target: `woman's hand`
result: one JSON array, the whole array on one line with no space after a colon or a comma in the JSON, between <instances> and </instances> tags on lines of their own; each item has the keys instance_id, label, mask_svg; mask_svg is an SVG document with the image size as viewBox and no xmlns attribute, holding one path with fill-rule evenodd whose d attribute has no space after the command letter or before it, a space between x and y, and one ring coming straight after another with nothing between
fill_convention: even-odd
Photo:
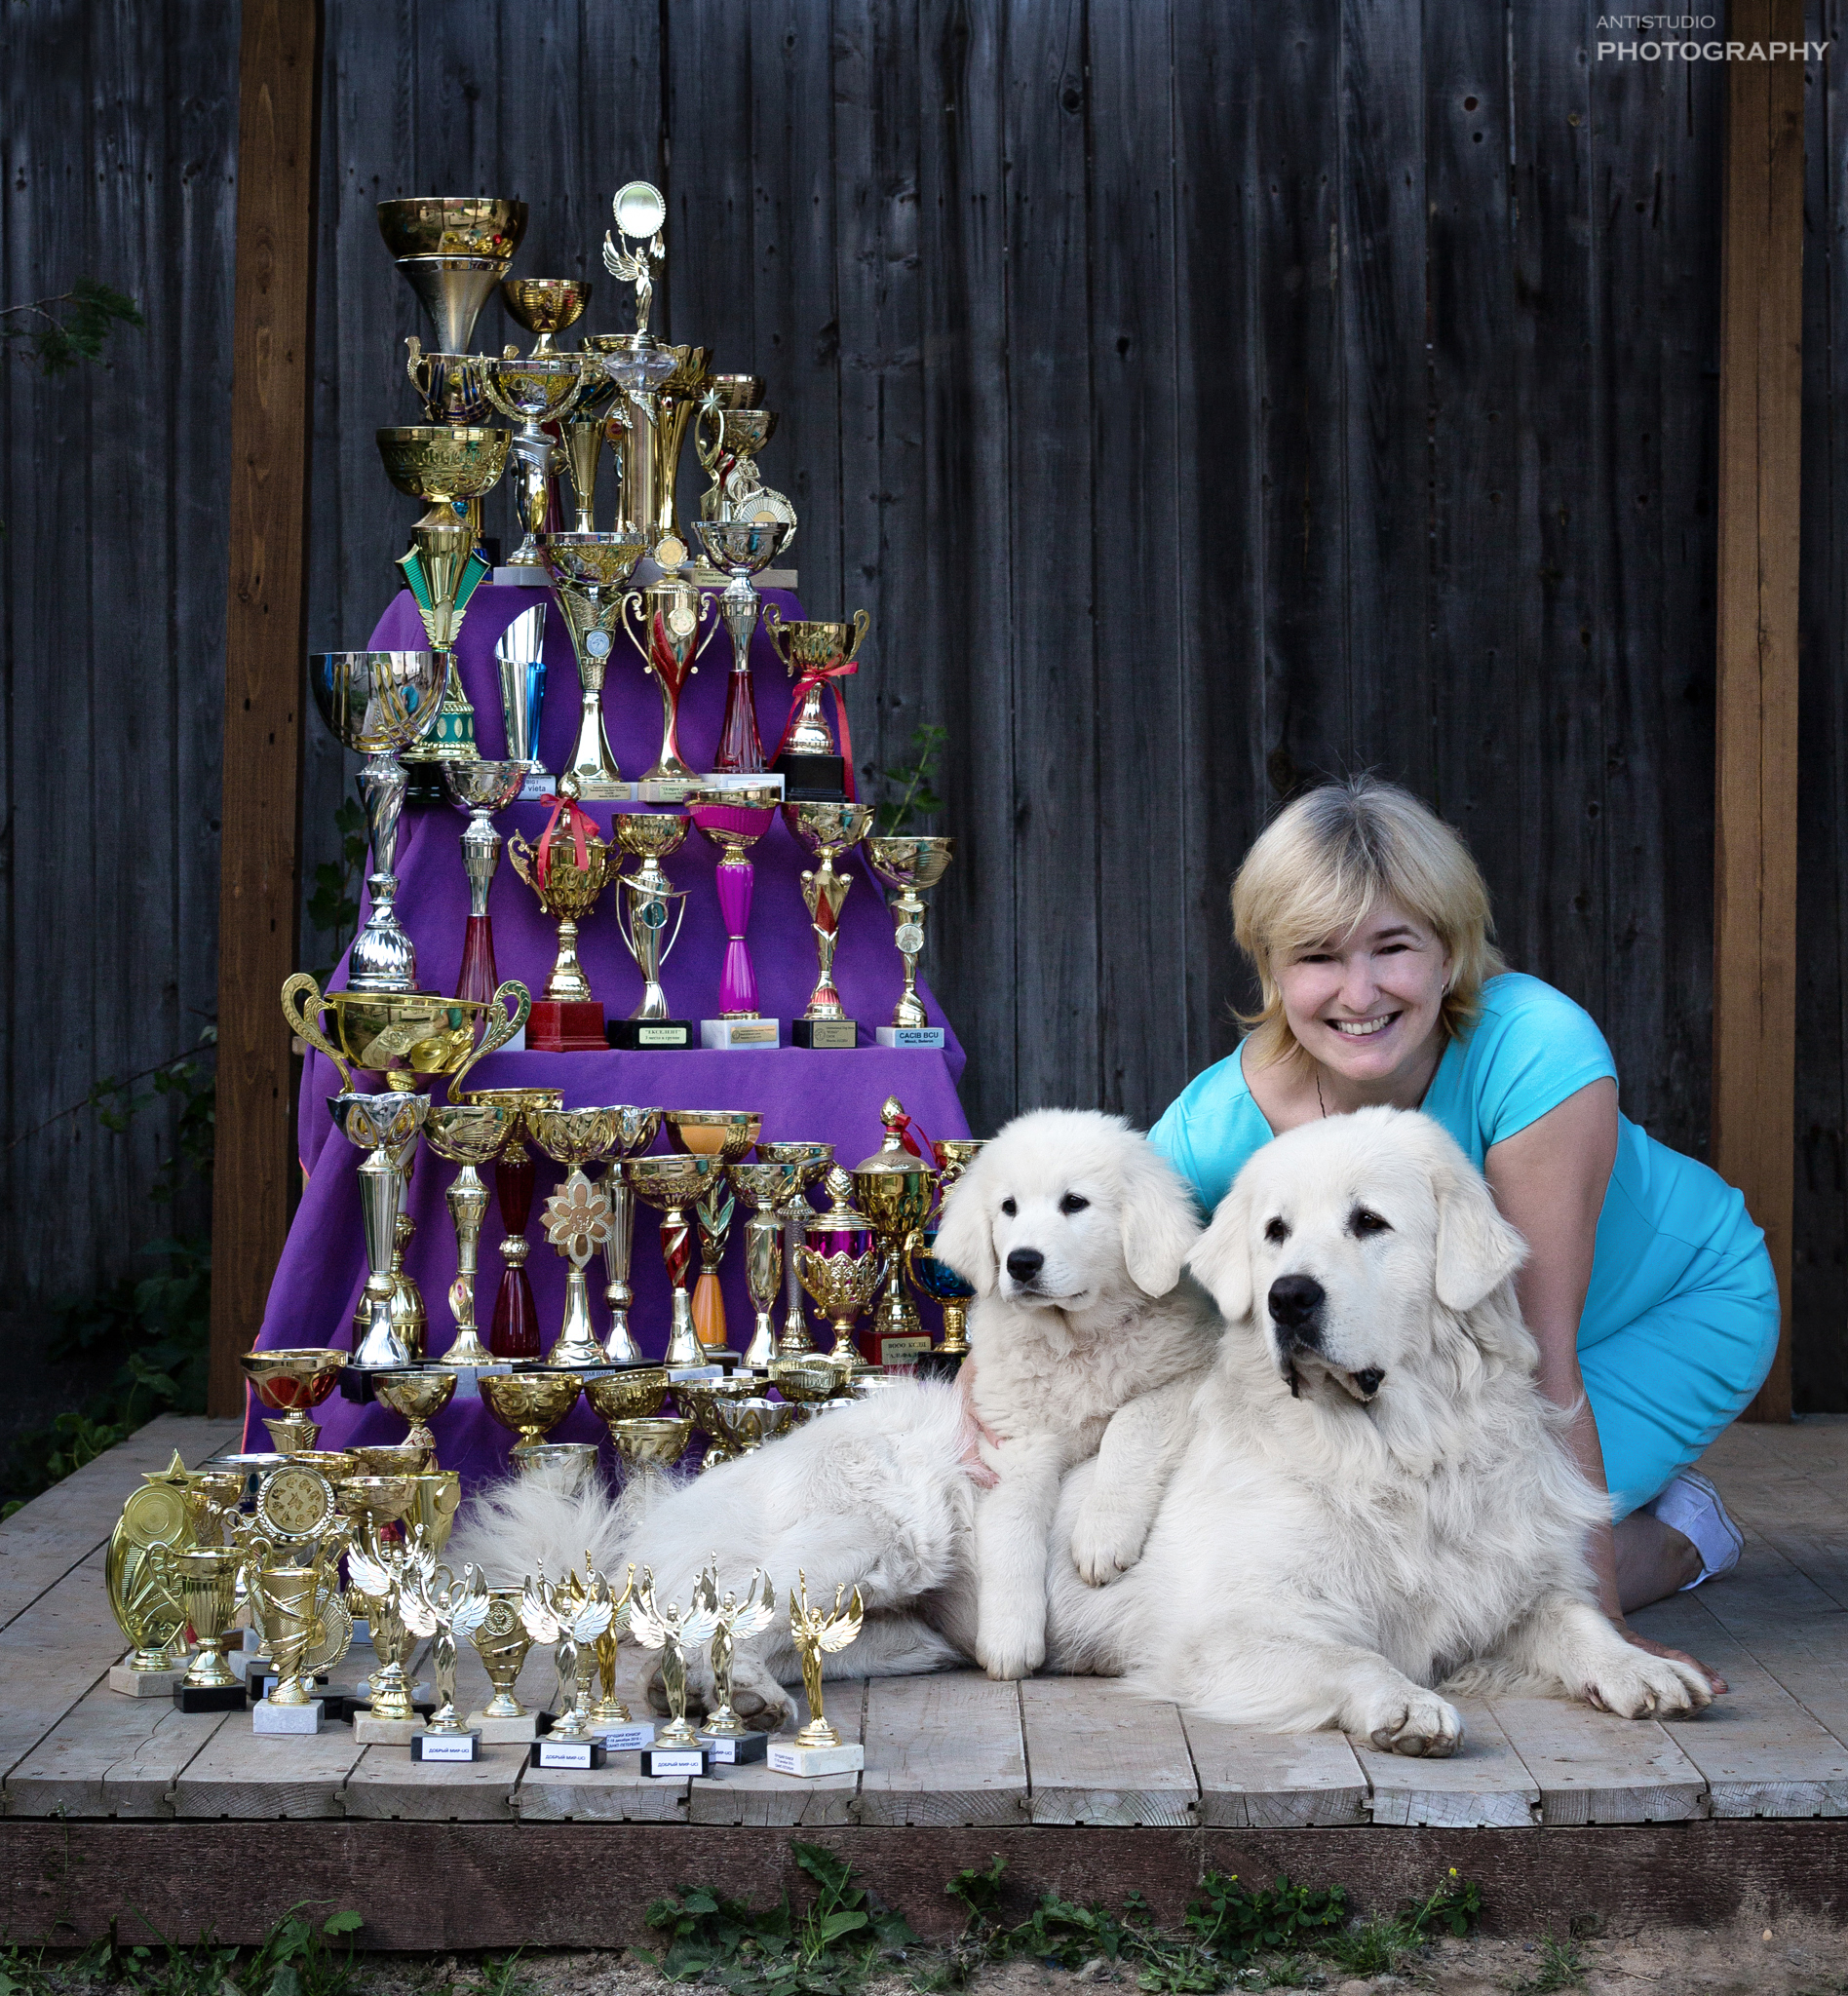
<instances>
[{"instance_id":1,"label":"woman's hand","mask_svg":"<svg viewBox=\"0 0 1848 1996\"><path fill-rule=\"evenodd\" d=\"M1627 1642L1653 1656L1691 1667L1704 1675L1715 1696L1728 1692L1729 1686L1722 1676L1711 1667L1685 1652L1658 1642L1635 1631L1621 1620L1615 1625Z\"/></svg>"}]
</instances>

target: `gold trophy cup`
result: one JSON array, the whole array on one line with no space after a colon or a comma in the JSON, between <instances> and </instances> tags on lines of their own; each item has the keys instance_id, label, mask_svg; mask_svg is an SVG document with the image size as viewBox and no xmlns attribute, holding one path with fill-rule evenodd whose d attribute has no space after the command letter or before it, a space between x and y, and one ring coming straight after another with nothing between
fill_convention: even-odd
<instances>
[{"instance_id":1,"label":"gold trophy cup","mask_svg":"<svg viewBox=\"0 0 1848 1996\"><path fill-rule=\"evenodd\" d=\"M567 1168L566 1179L547 1201L542 1213L546 1236L568 1263L565 1303L559 1335L546 1358L553 1366L597 1366L605 1359L592 1319L586 1271L593 1256L607 1248L611 1217L608 1193L602 1182L593 1180L583 1168L607 1158L617 1138L616 1119L608 1108L528 1110L524 1123L534 1141L554 1162Z\"/></svg>"},{"instance_id":2,"label":"gold trophy cup","mask_svg":"<svg viewBox=\"0 0 1848 1996\"><path fill-rule=\"evenodd\" d=\"M801 873L801 885L816 939L819 975L804 1012L792 1026L792 1044L816 1048L851 1049L856 1043L857 1027L847 1014L831 976L841 913L853 880L835 870L835 861L865 837L873 821L872 806L831 802L802 802L784 805L785 822L795 837L819 860L819 865Z\"/></svg>"},{"instance_id":3,"label":"gold trophy cup","mask_svg":"<svg viewBox=\"0 0 1848 1996\"><path fill-rule=\"evenodd\" d=\"M537 556L551 575L571 634L579 672L581 704L577 738L565 768L577 781L577 795L596 800L618 796L622 784L621 770L610 748L600 703L629 578L647 548L643 538L632 527L620 523L612 533L540 534L536 544Z\"/></svg>"},{"instance_id":4,"label":"gold trophy cup","mask_svg":"<svg viewBox=\"0 0 1848 1996\"><path fill-rule=\"evenodd\" d=\"M891 1031L907 1036L894 1044L918 1045L917 1033L935 1031L941 1045L941 1029L930 1029L925 1010L916 993L917 965L925 938L926 903L921 896L941 882L952 858L952 841L945 837L888 836L867 838L866 854L876 873L898 891L888 904L894 923L894 940L904 965L904 987L892 1017Z\"/></svg>"},{"instance_id":5,"label":"gold trophy cup","mask_svg":"<svg viewBox=\"0 0 1848 1996\"><path fill-rule=\"evenodd\" d=\"M672 1330L664 1363L671 1368L702 1365L705 1361L692 1317L688 1280L693 1258L693 1226L686 1214L722 1175L724 1168L718 1157L691 1155L627 1159L622 1171L634 1195L662 1211L661 1234L662 1248L672 1286Z\"/></svg>"},{"instance_id":6,"label":"gold trophy cup","mask_svg":"<svg viewBox=\"0 0 1848 1996\"><path fill-rule=\"evenodd\" d=\"M273 1411L278 1418L263 1417L277 1453L288 1455L317 1446L321 1428L310 1415L330 1395L349 1355L339 1350L317 1348L280 1348L243 1353L239 1363L260 1405Z\"/></svg>"}]
</instances>

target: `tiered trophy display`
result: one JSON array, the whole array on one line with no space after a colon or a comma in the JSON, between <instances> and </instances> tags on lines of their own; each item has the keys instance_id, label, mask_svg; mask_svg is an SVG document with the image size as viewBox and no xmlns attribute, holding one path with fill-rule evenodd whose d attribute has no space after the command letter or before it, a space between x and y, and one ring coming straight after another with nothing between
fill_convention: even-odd
<instances>
[{"instance_id":1,"label":"tiered trophy display","mask_svg":"<svg viewBox=\"0 0 1848 1996\"><path fill-rule=\"evenodd\" d=\"M378 432L382 473L418 510L389 550L412 649L319 652L308 663L313 698L334 738L356 754L370 849L358 937L332 979L292 976L281 994L289 1030L315 1056L334 1140L302 1151L313 1197L340 1188L344 1258L326 1270L325 1325L247 1355L253 1452L146 1479L111 1541L106 1585L128 1647L111 1687L225 1710L257 1694L257 1730L307 1733L351 1717L364 1740L440 1764L513 1741L546 1766L593 1766L609 1750L642 1750L665 1778L764 1756L729 1704L733 1649L787 1611L811 1693L810 1722L785 1759L799 1774L858 1764L821 1712L820 1658L858 1632L858 1601L713 1564L677 1603L645 1575L532 1572L514 1588L441 1563L463 1482L437 1460L456 1437L566 1494L730 1466L866 1393L881 1375L959 1362L968 1288L933 1255L936 1209L957 1159L922 1143L895 1095L884 1100L882 1148L849 1173L823 1133L863 1132L896 1062L815 1062L814 1053L943 1048L917 988L927 902L952 853L857 799L845 686L861 669L867 615L806 620L789 597L795 510L759 466L789 438L757 374L719 372L708 347L670 343L658 322L667 206L655 188L621 188L601 256L616 284L516 274L525 208L490 197L381 203L379 226L431 322L407 345L414 421ZM615 1698L617 1644L656 1652L670 1714L658 1732ZM569 635L579 699L541 751L549 630L557 678ZM788 722L759 732L752 644L787 668ZM717 1699L702 1728L685 1709L687 1659L709 1642ZM529 1648L557 1661L560 1691L548 1716L517 1683ZM457 1659L471 1643L489 1670L492 1697L457 1704ZM520 341L477 340L477 319L497 290ZM710 1054L755 1050L770 1061L715 1064L765 1086L714 1087ZM586 330L606 296L634 300L633 330ZM438 852L454 890L453 913L420 903ZM706 489L683 506L677 488L689 436ZM512 519L505 560L482 534L488 502ZM480 1256L491 1214L500 1272L483 1290ZM359 1627L364 1680L334 1681ZM599 990L579 952L589 923Z\"/></svg>"}]
</instances>

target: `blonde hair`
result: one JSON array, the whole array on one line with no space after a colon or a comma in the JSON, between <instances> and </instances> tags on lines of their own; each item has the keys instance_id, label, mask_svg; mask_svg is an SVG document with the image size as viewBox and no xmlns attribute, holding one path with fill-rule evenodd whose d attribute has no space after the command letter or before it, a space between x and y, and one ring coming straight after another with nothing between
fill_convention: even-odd
<instances>
[{"instance_id":1,"label":"blonde hair","mask_svg":"<svg viewBox=\"0 0 1848 1996\"><path fill-rule=\"evenodd\" d=\"M1461 837L1408 790L1366 775L1316 788L1289 804L1251 845L1230 894L1236 940L1257 972L1263 1004L1254 1015L1241 1015L1258 1064L1309 1059L1289 1026L1274 970L1278 956L1352 933L1380 902L1392 902L1435 932L1451 964L1440 1017L1446 1036L1460 1038L1474 1021L1482 983L1507 968L1494 944L1489 897L1482 876Z\"/></svg>"}]
</instances>

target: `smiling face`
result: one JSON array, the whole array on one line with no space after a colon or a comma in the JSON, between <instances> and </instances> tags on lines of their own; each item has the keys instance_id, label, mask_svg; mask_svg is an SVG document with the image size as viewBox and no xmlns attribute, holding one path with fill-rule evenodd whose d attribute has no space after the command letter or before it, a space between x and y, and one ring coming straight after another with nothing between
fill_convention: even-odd
<instances>
[{"instance_id":1,"label":"smiling face","mask_svg":"<svg viewBox=\"0 0 1848 1996\"><path fill-rule=\"evenodd\" d=\"M1411 1077L1443 1043L1441 1009L1451 968L1449 957L1433 929L1392 902L1381 902L1349 933L1282 955L1272 968L1289 1027L1302 1050L1328 1069L1362 1088L1378 1089Z\"/></svg>"}]
</instances>

